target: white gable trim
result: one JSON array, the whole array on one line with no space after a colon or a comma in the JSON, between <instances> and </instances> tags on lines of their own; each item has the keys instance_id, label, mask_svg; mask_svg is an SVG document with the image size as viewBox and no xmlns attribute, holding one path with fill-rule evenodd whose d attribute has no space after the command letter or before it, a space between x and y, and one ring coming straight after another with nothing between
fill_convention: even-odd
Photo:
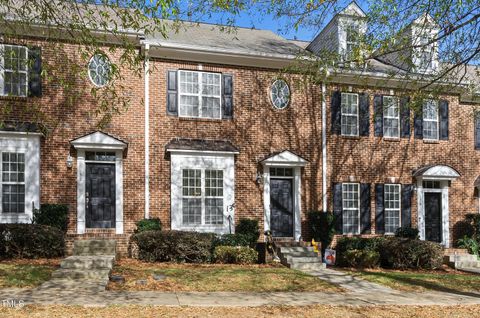
<instances>
[{"instance_id":1,"label":"white gable trim","mask_svg":"<svg viewBox=\"0 0 480 318\"><path fill-rule=\"evenodd\" d=\"M448 166L444 165L436 165L425 169L421 169L413 175L418 179L425 180L453 180L459 178L460 174L452 168Z\"/></svg>"},{"instance_id":2,"label":"white gable trim","mask_svg":"<svg viewBox=\"0 0 480 318\"><path fill-rule=\"evenodd\" d=\"M77 149L96 149L117 150L123 150L127 148L127 144L119 140L104 133L98 131L93 133L89 134L71 141L71 144Z\"/></svg>"},{"instance_id":3,"label":"white gable trim","mask_svg":"<svg viewBox=\"0 0 480 318\"><path fill-rule=\"evenodd\" d=\"M306 160L299 156L287 150L272 156L262 161L263 166L282 166L297 167L301 167L305 166L308 162Z\"/></svg>"},{"instance_id":4,"label":"white gable trim","mask_svg":"<svg viewBox=\"0 0 480 318\"><path fill-rule=\"evenodd\" d=\"M341 15L351 15L355 16L366 17L366 14L360 6L354 1L352 1L349 5L340 12L338 13Z\"/></svg>"}]
</instances>

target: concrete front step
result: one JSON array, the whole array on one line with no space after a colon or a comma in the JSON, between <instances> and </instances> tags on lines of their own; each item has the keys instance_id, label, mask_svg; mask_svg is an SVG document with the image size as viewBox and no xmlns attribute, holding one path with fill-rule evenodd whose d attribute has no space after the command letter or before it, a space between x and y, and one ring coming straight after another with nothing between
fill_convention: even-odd
<instances>
[{"instance_id":1,"label":"concrete front step","mask_svg":"<svg viewBox=\"0 0 480 318\"><path fill-rule=\"evenodd\" d=\"M292 269L303 270L321 270L326 268L326 264L324 263L319 262L307 263L302 263L292 262L294 263L290 263L286 266Z\"/></svg>"},{"instance_id":2,"label":"concrete front step","mask_svg":"<svg viewBox=\"0 0 480 318\"><path fill-rule=\"evenodd\" d=\"M61 278L54 278L50 280L45 282L36 288L36 292L48 292L50 296L52 292L56 290L60 292L70 292L74 293L85 292L93 293L105 291L106 287L108 283L108 277L105 279L94 279L76 280Z\"/></svg>"},{"instance_id":3,"label":"concrete front step","mask_svg":"<svg viewBox=\"0 0 480 318\"><path fill-rule=\"evenodd\" d=\"M296 247L280 247L280 252L283 253L291 253L302 252L306 253L315 251L314 250L313 247L302 247L298 246Z\"/></svg>"},{"instance_id":4,"label":"concrete front step","mask_svg":"<svg viewBox=\"0 0 480 318\"><path fill-rule=\"evenodd\" d=\"M480 268L476 267L460 267L458 268L457 266L457 270L458 270L471 273L480 274Z\"/></svg>"},{"instance_id":5,"label":"concrete front step","mask_svg":"<svg viewBox=\"0 0 480 318\"><path fill-rule=\"evenodd\" d=\"M480 268L480 261L461 261L459 262L455 262L455 268Z\"/></svg>"},{"instance_id":6,"label":"concrete front step","mask_svg":"<svg viewBox=\"0 0 480 318\"><path fill-rule=\"evenodd\" d=\"M116 240L77 240L74 243L73 254L78 256L99 255L116 255Z\"/></svg>"},{"instance_id":7,"label":"concrete front step","mask_svg":"<svg viewBox=\"0 0 480 318\"><path fill-rule=\"evenodd\" d=\"M320 263L322 262L321 258L317 256L309 257L292 257L287 255L282 257L289 263L295 262L296 263Z\"/></svg>"},{"instance_id":8,"label":"concrete front step","mask_svg":"<svg viewBox=\"0 0 480 318\"><path fill-rule=\"evenodd\" d=\"M115 260L115 256L109 255L99 255L97 256L71 256L64 259L60 264L61 268L66 269L83 269L87 270L102 269L112 269Z\"/></svg>"},{"instance_id":9,"label":"concrete front step","mask_svg":"<svg viewBox=\"0 0 480 318\"><path fill-rule=\"evenodd\" d=\"M468 261L479 261L479 260L476 255L466 254L459 254L455 255L452 255L444 256L444 262L449 262Z\"/></svg>"},{"instance_id":10,"label":"concrete front step","mask_svg":"<svg viewBox=\"0 0 480 318\"><path fill-rule=\"evenodd\" d=\"M88 270L82 269L66 269L60 268L62 269L57 270L52 273L52 278L61 279L84 280L97 279L101 280L104 279L108 279L109 275L111 271L110 269Z\"/></svg>"}]
</instances>

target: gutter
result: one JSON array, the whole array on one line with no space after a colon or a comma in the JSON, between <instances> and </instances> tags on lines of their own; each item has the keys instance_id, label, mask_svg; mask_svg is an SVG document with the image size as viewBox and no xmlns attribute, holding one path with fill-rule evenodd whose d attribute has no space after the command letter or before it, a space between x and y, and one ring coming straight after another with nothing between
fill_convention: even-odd
<instances>
[{"instance_id":1,"label":"gutter","mask_svg":"<svg viewBox=\"0 0 480 318\"><path fill-rule=\"evenodd\" d=\"M327 125L326 121L327 117L326 96L326 86L325 82L322 82L322 88L321 86L322 94L321 106L322 112L322 204L323 212L327 212L328 207L327 184L327 170L328 172L327 165Z\"/></svg>"},{"instance_id":2,"label":"gutter","mask_svg":"<svg viewBox=\"0 0 480 318\"><path fill-rule=\"evenodd\" d=\"M149 52L150 46L147 42L144 45L144 56L145 54L144 69L145 73L144 74L145 78L144 83L144 105L145 109L144 118L144 125L145 133L144 137L145 145L145 174L144 178L145 188L145 199L144 215L145 219L149 219L150 211L149 212L150 202L150 190L149 185L150 173L149 169L150 161L150 151L149 146L150 142L149 133L149 109L150 105L149 100L149 75L150 71L149 66Z\"/></svg>"}]
</instances>

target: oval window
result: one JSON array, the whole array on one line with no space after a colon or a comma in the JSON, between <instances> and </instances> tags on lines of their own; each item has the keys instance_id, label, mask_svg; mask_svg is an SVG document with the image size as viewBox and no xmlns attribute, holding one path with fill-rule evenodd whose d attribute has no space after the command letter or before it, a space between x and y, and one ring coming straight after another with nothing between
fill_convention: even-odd
<instances>
[{"instance_id":1,"label":"oval window","mask_svg":"<svg viewBox=\"0 0 480 318\"><path fill-rule=\"evenodd\" d=\"M111 67L108 57L103 54L95 54L90 60L88 66L88 71L90 79L94 85L101 87L107 85L110 79Z\"/></svg>"},{"instance_id":2,"label":"oval window","mask_svg":"<svg viewBox=\"0 0 480 318\"><path fill-rule=\"evenodd\" d=\"M271 87L270 95L273 106L277 109L283 109L287 107L289 103L290 99L290 90L288 85L286 81L282 79L279 79L275 80Z\"/></svg>"}]
</instances>

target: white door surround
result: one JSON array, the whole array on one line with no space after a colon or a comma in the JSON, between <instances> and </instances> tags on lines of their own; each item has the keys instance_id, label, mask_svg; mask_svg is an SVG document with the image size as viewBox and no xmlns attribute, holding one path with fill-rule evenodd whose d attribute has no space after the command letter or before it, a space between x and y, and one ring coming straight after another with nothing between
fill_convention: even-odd
<instances>
[{"instance_id":1,"label":"white door surround","mask_svg":"<svg viewBox=\"0 0 480 318\"><path fill-rule=\"evenodd\" d=\"M423 167L415 171L412 175L416 178L417 186L418 225L419 235L421 240L425 240L426 237L425 232L425 193L441 193L442 239L441 244L447 248L450 247L449 215L449 190L450 182L461 176L457 171L450 167L445 165L432 165ZM423 182L425 181L433 181L439 183L439 187L429 188L431 187L425 188Z\"/></svg>"},{"instance_id":2,"label":"white door surround","mask_svg":"<svg viewBox=\"0 0 480 318\"><path fill-rule=\"evenodd\" d=\"M270 168L284 167L285 168L293 168L293 190L294 212L294 228L293 232L295 241L300 241L301 237L301 168L305 166L308 162L303 158L287 150L272 155L261 161L263 168L263 181L264 189L263 193L264 199L264 230L269 232L270 228L271 207L270 196Z\"/></svg>"},{"instance_id":3,"label":"white door surround","mask_svg":"<svg viewBox=\"0 0 480 318\"><path fill-rule=\"evenodd\" d=\"M85 200L86 178L86 163L90 162L86 160L85 155L86 151L106 151L115 153L115 161L110 162L115 164L115 180L116 185L115 192L116 203L115 212L115 234L123 234L123 152L128 147L126 143L102 132L98 131L75 139L70 142L77 151L77 234L84 234L86 231L86 204ZM103 160L102 163L109 163Z\"/></svg>"}]
</instances>

